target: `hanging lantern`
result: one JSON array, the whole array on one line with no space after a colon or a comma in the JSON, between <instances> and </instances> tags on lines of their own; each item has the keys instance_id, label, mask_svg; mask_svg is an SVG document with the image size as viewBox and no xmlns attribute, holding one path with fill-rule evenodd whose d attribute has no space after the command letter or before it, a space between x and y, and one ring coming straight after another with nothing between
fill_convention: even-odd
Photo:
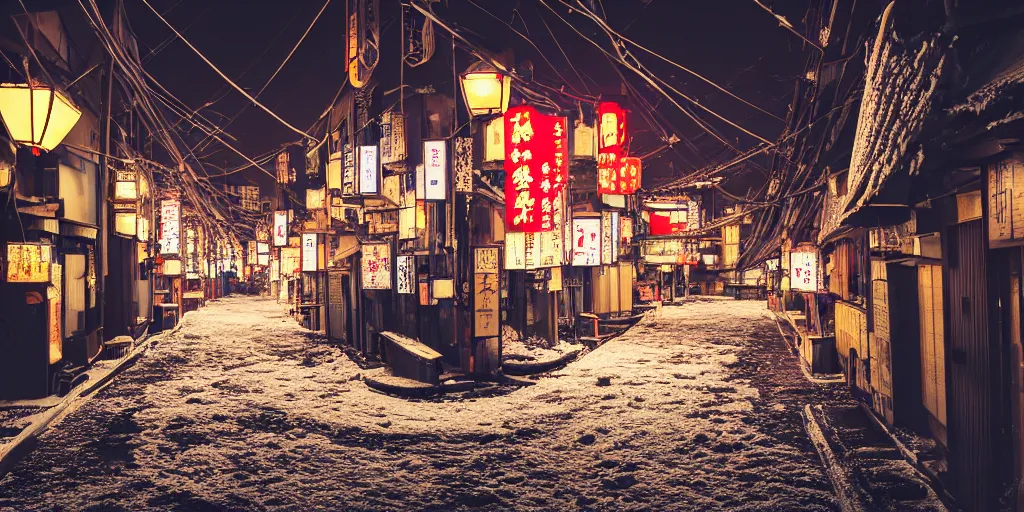
<instances>
[{"instance_id":1,"label":"hanging lantern","mask_svg":"<svg viewBox=\"0 0 1024 512\"><path fill-rule=\"evenodd\" d=\"M469 109L472 116L479 116L501 114L508 108L511 84L511 76L501 74L493 65L482 61L471 65L469 69L460 76L465 103Z\"/></svg>"},{"instance_id":2,"label":"hanging lantern","mask_svg":"<svg viewBox=\"0 0 1024 512\"><path fill-rule=\"evenodd\" d=\"M43 84L13 84L5 83L0 85L0 115L13 141L23 145L36 147L49 151L59 145L81 117L81 111L62 92Z\"/></svg>"}]
</instances>

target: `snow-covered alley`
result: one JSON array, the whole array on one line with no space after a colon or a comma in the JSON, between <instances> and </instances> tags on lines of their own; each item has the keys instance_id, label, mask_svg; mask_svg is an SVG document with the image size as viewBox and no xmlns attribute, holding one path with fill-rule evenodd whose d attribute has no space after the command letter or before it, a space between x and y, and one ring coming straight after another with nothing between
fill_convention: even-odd
<instances>
[{"instance_id":1,"label":"snow-covered alley","mask_svg":"<svg viewBox=\"0 0 1024 512\"><path fill-rule=\"evenodd\" d=\"M337 348L300 329L273 300L227 297L185 317L183 328L167 337L96 396L52 427L40 440L37 448L0 482L0 510L60 509L65 510L398 510L475 508L509 510L837 510L834 493L800 421L803 404L840 399L804 380L762 301L707 300L666 307L620 336L535 384L487 397L410 401L373 392L358 377L364 373Z\"/></svg>"}]
</instances>

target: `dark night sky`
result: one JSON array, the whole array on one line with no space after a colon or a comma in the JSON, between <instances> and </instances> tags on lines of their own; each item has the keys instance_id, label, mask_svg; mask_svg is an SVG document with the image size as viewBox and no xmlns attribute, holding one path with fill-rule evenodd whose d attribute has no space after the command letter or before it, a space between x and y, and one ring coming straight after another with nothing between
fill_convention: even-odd
<instances>
[{"instance_id":1,"label":"dark night sky","mask_svg":"<svg viewBox=\"0 0 1024 512\"><path fill-rule=\"evenodd\" d=\"M749 101L784 118L792 94L794 79L801 73L807 53L798 40L751 0L602 0L609 24L631 39L714 80ZM185 36L231 78L254 94L274 71L324 4L319 0L270 1L228 0L149 0ZM293 124L305 130L325 108L344 81L344 0L334 0L277 78L259 100ZM593 94L619 94L619 79L604 56L536 1L528 0L473 0L522 32L528 34L572 85L581 87L540 20L546 21L579 71L598 83L587 82ZM188 105L196 107L214 98L225 82L180 41L175 40L145 63L147 70ZM709 107L768 139L775 139L783 123L737 102L685 73L638 50L633 53L656 74ZM530 59L538 76L551 81L559 80L532 48L505 26L466 0L447 0L434 5L438 15L479 36L478 40L494 50L514 46L518 60ZM249 107L227 131L239 140L234 146L252 157L299 138L257 107ZM708 156L721 152L721 146L628 70L624 74L652 101L680 135L694 140ZM129 19L140 41L140 51L143 56L173 35L143 3L125 2ZM433 83L437 90L451 93L451 41L446 32L437 29L437 67L448 66L448 72L435 72ZM699 160L687 149L650 160L646 166L666 177L670 161L677 176L693 168ZM588 37L610 49L607 37L589 20L578 14L571 14L555 0L547 1ZM233 91L205 112L211 119L234 116L248 101ZM638 115L632 115L635 154L651 150L659 145ZM799 28L807 3L776 1L773 7ZM718 121L711 122L741 148L751 147L757 141ZM384 19L383 44L399 44L399 26ZM225 149L212 159L233 164L240 160ZM384 13L394 13L397 0L380 0ZM379 63L378 68L398 68L397 58ZM462 67L471 61L460 51L456 63Z\"/></svg>"}]
</instances>

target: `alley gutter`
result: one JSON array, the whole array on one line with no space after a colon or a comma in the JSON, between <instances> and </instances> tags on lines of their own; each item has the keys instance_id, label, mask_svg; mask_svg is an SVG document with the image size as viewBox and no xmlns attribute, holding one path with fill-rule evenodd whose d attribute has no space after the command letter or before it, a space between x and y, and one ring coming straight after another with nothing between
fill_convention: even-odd
<instances>
[{"instance_id":1,"label":"alley gutter","mask_svg":"<svg viewBox=\"0 0 1024 512\"><path fill-rule=\"evenodd\" d=\"M11 441L0 447L0 478L4 477L15 465L35 447L39 438L49 426L77 409L90 398L93 392L103 388L122 372L133 365L146 351L161 339L178 331L183 324L184 318L173 329L154 335L147 336L127 355L105 374L94 380L90 379L67 393L59 402L40 413L38 418Z\"/></svg>"},{"instance_id":2,"label":"alley gutter","mask_svg":"<svg viewBox=\"0 0 1024 512\"><path fill-rule=\"evenodd\" d=\"M824 466L826 472L839 499L839 504L843 512L864 512L868 510L858 491L858 487L854 485L849 471L845 468L832 448L825 431L829 428L824 426L818 421L810 404L807 404L802 412L804 426L809 438L815 447Z\"/></svg>"}]
</instances>

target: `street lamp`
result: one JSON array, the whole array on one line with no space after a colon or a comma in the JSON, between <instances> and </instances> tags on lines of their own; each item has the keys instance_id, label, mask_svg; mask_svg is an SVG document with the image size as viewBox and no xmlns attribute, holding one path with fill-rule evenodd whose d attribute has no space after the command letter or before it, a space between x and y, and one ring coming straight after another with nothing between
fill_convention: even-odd
<instances>
[{"instance_id":1,"label":"street lamp","mask_svg":"<svg viewBox=\"0 0 1024 512\"><path fill-rule=\"evenodd\" d=\"M501 114L507 109L510 95L511 77L500 72L491 64L481 61L470 66L460 77L465 102L472 116L479 116Z\"/></svg>"},{"instance_id":2,"label":"street lamp","mask_svg":"<svg viewBox=\"0 0 1024 512\"><path fill-rule=\"evenodd\" d=\"M0 115L14 143L40 148L47 151L55 149L75 125L81 116L81 111L61 92L48 85L32 82L25 84L0 83Z\"/></svg>"}]
</instances>

